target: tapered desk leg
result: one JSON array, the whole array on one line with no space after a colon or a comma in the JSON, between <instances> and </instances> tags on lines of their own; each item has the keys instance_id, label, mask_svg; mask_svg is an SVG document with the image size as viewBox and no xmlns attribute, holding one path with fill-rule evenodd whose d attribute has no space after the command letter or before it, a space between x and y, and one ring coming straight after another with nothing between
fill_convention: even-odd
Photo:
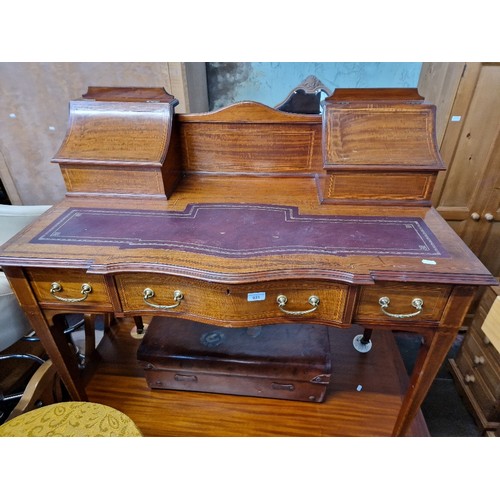
<instances>
[{"instance_id":1,"label":"tapered desk leg","mask_svg":"<svg viewBox=\"0 0 500 500\"><path fill-rule=\"evenodd\" d=\"M428 334L424 343L421 347L410 381L409 387L403 401L393 432L393 436L403 436L407 434L412 422L427 394L458 333L472 301L474 294L474 288L466 286L455 286L446 306L439 326L435 331Z\"/></svg>"},{"instance_id":2,"label":"tapered desk leg","mask_svg":"<svg viewBox=\"0 0 500 500\"><path fill-rule=\"evenodd\" d=\"M148 325L143 322L142 316L133 316L133 317L135 324L130 333L132 337L138 339L142 339L144 336L146 332Z\"/></svg>"},{"instance_id":3,"label":"tapered desk leg","mask_svg":"<svg viewBox=\"0 0 500 500\"><path fill-rule=\"evenodd\" d=\"M137 334L142 334L144 331L144 325L143 321L142 316L133 316L137 332Z\"/></svg>"},{"instance_id":4,"label":"tapered desk leg","mask_svg":"<svg viewBox=\"0 0 500 500\"><path fill-rule=\"evenodd\" d=\"M28 282L21 268L2 267L12 287L32 326L40 340L47 354L52 361L73 400L87 400L86 392L80 378L76 355L70 346L64 333L65 326L64 317L60 311L54 312L51 320L53 324L49 325L48 321L40 308Z\"/></svg>"},{"instance_id":5,"label":"tapered desk leg","mask_svg":"<svg viewBox=\"0 0 500 500\"><path fill-rule=\"evenodd\" d=\"M408 389L402 404L400 412L393 431L393 436L402 436L406 435L437 374L451 347L456 336L457 331L437 331L432 337L430 341L426 339L425 343L421 346L416 363L411 376Z\"/></svg>"}]
</instances>

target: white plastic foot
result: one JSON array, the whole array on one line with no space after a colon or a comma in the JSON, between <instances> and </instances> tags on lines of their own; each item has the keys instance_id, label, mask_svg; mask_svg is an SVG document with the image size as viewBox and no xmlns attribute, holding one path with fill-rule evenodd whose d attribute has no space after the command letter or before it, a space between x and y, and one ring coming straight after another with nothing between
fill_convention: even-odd
<instances>
[{"instance_id":1,"label":"white plastic foot","mask_svg":"<svg viewBox=\"0 0 500 500\"><path fill-rule=\"evenodd\" d=\"M370 351L372 347L372 343L370 339L367 343L362 342L363 336L364 335L360 334L354 337L353 341L353 345L356 350L361 353L365 353Z\"/></svg>"},{"instance_id":2,"label":"white plastic foot","mask_svg":"<svg viewBox=\"0 0 500 500\"><path fill-rule=\"evenodd\" d=\"M149 325L145 323L141 334L137 332L137 327L135 326L132 328L130 334L132 338L137 339L142 339L144 336L147 330L148 326Z\"/></svg>"}]
</instances>

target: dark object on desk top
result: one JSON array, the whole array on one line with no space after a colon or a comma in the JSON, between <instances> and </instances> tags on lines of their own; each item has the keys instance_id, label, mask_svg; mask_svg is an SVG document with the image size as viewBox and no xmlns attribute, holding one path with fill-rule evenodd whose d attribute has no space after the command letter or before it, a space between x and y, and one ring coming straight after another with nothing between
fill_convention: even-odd
<instances>
[{"instance_id":1,"label":"dark object on desk top","mask_svg":"<svg viewBox=\"0 0 500 500\"><path fill-rule=\"evenodd\" d=\"M85 94L81 98L102 101L143 102L163 102L172 104L174 106L178 104L178 100L172 95L167 92L164 88L160 87L98 87L90 86Z\"/></svg>"},{"instance_id":2,"label":"dark object on desk top","mask_svg":"<svg viewBox=\"0 0 500 500\"><path fill-rule=\"evenodd\" d=\"M303 82L293 89L284 101L275 106L275 109L282 111L291 113L312 114L317 114L321 113L321 109L320 105L321 99L321 94L323 93L327 96L331 94L331 91L316 77L310 74Z\"/></svg>"}]
</instances>

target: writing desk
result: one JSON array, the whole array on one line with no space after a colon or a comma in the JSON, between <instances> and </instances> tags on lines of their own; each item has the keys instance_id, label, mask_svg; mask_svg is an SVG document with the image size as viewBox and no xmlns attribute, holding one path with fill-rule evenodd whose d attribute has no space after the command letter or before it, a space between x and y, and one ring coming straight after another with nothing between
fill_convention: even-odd
<instances>
[{"instance_id":1,"label":"writing desk","mask_svg":"<svg viewBox=\"0 0 500 500\"><path fill-rule=\"evenodd\" d=\"M39 337L74 399L87 399L74 356L63 337L62 313L113 313L118 317L133 316L140 327L142 314L177 317L223 326L237 327L289 322L321 323L343 328L357 323L367 329L356 347L368 350L370 329L403 330L421 335L425 338L392 434L406 434L463 321L478 286L497 282L429 203L436 175L443 167L434 139L434 110L413 89L337 90L325 103L322 115L297 115L277 111L257 103L240 103L216 112L175 116L175 98L158 89L121 89L91 88L83 99L71 102L68 132L55 160L60 164L68 190L65 199L2 247L0 262Z\"/></svg>"}]
</instances>

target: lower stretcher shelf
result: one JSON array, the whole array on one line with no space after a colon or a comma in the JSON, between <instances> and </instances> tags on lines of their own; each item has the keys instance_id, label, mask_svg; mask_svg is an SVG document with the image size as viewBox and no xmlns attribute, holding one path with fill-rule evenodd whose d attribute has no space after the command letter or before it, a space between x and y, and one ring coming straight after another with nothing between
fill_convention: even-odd
<instances>
[{"instance_id":1,"label":"lower stretcher shelf","mask_svg":"<svg viewBox=\"0 0 500 500\"><path fill-rule=\"evenodd\" d=\"M130 332L134 324L131 318L120 321L112 332L103 339L98 348L98 361L93 369L89 366L89 373L93 374L86 386L89 399L118 409L131 417L146 436L391 436L406 388L408 378L393 335L384 331L374 331L372 335L373 347L369 353L361 354L352 347L352 339L363 330L355 326L349 329L330 329L329 333L332 356L332 377L323 403L313 404L306 402L196 392L151 390L146 383L143 369L136 357L140 341L131 337ZM428 436L428 429L420 412L412 424L411 436Z\"/></svg>"}]
</instances>

